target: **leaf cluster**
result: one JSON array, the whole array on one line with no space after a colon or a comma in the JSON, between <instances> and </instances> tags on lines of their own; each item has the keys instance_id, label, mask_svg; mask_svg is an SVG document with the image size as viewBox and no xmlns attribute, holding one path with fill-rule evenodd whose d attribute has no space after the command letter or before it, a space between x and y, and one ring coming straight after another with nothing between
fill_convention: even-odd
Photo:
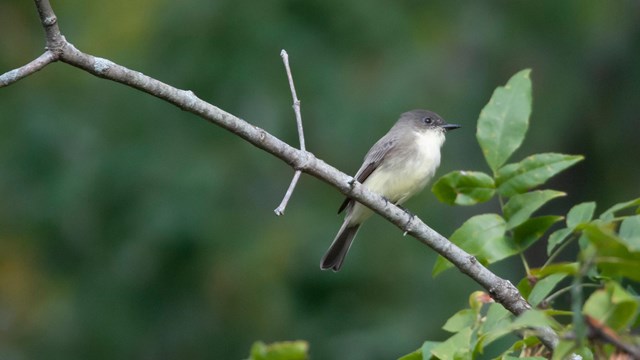
<instances>
[{"instance_id":1,"label":"leaf cluster","mask_svg":"<svg viewBox=\"0 0 640 360\"><path fill-rule=\"evenodd\" d=\"M522 337L499 355L499 359L522 358L532 359L543 358L563 359L576 353L585 358L608 358L622 354L640 357L640 337L632 335L631 329L640 325L638 314L639 298L632 284L640 280L640 198L616 204L595 218L596 203L586 202L573 206L566 215L533 215L547 203L566 194L559 191L540 188L552 177L582 160L583 156L552 153L533 154L516 163L506 163L522 143L528 128L532 105L530 71L525 69L514 75L504 87L498 87L479 117L476 137L492 174L476 171L455 171L441 177L434 185L432 190L441 202L453 205L468 206L498 198L500 212L472 216L451 235L450 240L473 255L486 266L511 256L521 256L527 276L518 283L518 289L534 309L516 318L491 300L488 294L477 292L471 295L469 308L459 311L448 320L443 329L454 334L443 342L426 341L421 348L401 359L405 360L425 359L472 359L482 354L487 346L507 334L518 333ZM541 268L530 268L523 253L526 249L543 238L550 228L565 219L564 226L554 231L547 239L547 261ZM531 328L547 325L561 335L561 341L552 355L543 349ZM553 260L575 240L580 246L575 261L558 263ZM434 276L453 266L440 256L433 267ZM570 309L554 308L555 300L569 295ZM582 289L595 288L585 300Z\"/></svg>"}]
</instances>

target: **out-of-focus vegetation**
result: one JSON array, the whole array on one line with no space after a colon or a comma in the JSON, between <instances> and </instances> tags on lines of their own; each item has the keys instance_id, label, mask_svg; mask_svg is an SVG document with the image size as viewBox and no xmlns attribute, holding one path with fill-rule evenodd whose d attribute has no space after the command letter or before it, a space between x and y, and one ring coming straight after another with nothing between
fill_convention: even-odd
<instances>
[{"instance_id":1,"label":"out-of-focus vegetation","mask_svg":"<svg viewBox=\"0 0 640 360\"><path fill-rule=\"evenodd\" d=\"M335 213L342 196L319 181L304 175L283 218L273 215L293 173L287 166L222 130L147 95L91 76L63 64L54 64L31 77L0 91L0 357L12 359L190 358L245 359L254 340L306 339L315 359L390 359L420 346L424 339L447 339L440 327L450 315L467 304L468 293L478 286L453 270L431 279L435 254L379 219L366 223L341 273L320 272L317 263L341 224ZM109 59L187 90L291 143L297 143L291 100L279 53L283 47L288 50L302 108L308 150L346 172L354 173L369 146L391 126L400 112L425 107L466 127L448 137L439 174L465 168L482 169L483 157L475 140L475 120L495 87L520 68L532 67L535 99L528 137L515 157L538 152L585 154L585 160L555 178L551 187L569 194L544 208L551 213L566 213L572 204L595 200L602 209L637 195L640 182L638 139L640 132L640 5L636 2L486 2L280 1L240 2L231 0L66 2L52 0L64 35L80 49ZM0 2L0 72L7 71L40 55L44 42L34 5L28 1ZM446 237L479 209L454 208L439 203L427 190L405 205ZM514 281L524 276L519 266L505 260L490 267L500 275ZM533 246L527 254L533 265L546 248ZM495 212L496 204L483 205L481 211Z\"/></svg>"}]
</instances>

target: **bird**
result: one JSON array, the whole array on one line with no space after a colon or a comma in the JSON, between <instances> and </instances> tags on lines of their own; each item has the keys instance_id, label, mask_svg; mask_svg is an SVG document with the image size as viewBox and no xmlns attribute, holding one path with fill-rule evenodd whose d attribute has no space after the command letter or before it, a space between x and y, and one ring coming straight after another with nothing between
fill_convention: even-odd
<instances>
[{"instance_id":1,"label":"bird","mask_svg":"<svg viewBox=\"0 0 640 360\"><path fill-rule=\"evenodd\" d=\"M434 176L441 160L440 150L445 141L445 133L461 127L461 125L446 123L441 116L429 110L417 109L403 113L387 133L375 143L367 153L361 166L353 178L371 191L380 194L388 201L398 206L423 189ZM321 261L320 266L322 270L330 269L336 272L340 270L360 226L373 214L372 210L350 198L346 198L338 210L338 214L345 210L345 219L336 236Z\"/></svg>"}]
</instances>

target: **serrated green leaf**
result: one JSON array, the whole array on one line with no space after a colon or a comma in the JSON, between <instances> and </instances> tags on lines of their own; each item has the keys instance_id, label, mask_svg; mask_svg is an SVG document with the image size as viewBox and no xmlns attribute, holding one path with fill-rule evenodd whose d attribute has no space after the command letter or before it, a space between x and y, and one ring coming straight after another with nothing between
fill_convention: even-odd
<instances>
[{"instance_id":1,"label":"serrated green leaf","mask_svg":"<svg viewBox=\"0 0 640 360\"><path fill-rule=\"evenodd\" d=\"M638 198L633 200L616 204L601 214L600 219L607 221L613 220L615 213L620 211L626 209L634 207L640 207L640 198Z\"/></svg>"},{"instance_id":2,"label":"serrated green leaf","mask_svg":"<svg viewBox=\"0 0 640 360\"><path fill-rule=\"evenodd\" d=\"M528 298L527 298L532 307L536 307L548 296L558 283L564 279L568 275L563 273L557 273L549 276L538 281L532 290Z\"/></svg>"},{"instance_id":3,"label":"serrated green leaf","mask_svg":"<svg viewBox=\"0 0 640 360\"><path fill-rule=\"evenodd\" d=\"M481 172L469 171L454 171L443 176L432 186L432 191L441 202L451 205L455 204L460 205L473 205L482 202L488 201L495 193L495 184L493 178L486 174Z\"/></svg>"},{"instance_id":4,"label":"serrated green leaf","mask_svg":"<svg viewBox=\"0 0 640 360\"><path fill-rule=\"evenodd\" d=\"M450 332L457 332L467 327L471 327L475 323L476 319L476 313L471 309L463 309L458 312L448 319L443 327L444 330Z\"/></svg>"},{"instance_id":5,"label":"serrated green leaf","mask_svg":"<svg viewBox=\"0 0 640 360\"><path fill-rule=\"evenodd\" d=\"M506 204L503 209L504 216L507 221L507 229L512 229L526 221L536 210L549 201L555 198L566 195L565 193L552 190L539 190L513 196Z\"/></svg>"},{"instance_id":6,"label":"serrated green leaf","mask_svg":"<svg viewBox=\"0 0 640 360\"><path fill-rule=\"evenodd\" d=\"M531 189L543 184L550 178L578 162L583 160L583 156L577 155L570 155L555 153L543 153L530 156L519 162L506 165L498 170L495 179L498 192L504 196L512 196L516 194L523 193Z\"/></svg>"},{"instance_id":7,"label":"serrated green leaf","mask_svg":"<svg viewBox=\"0 0 640 360\"><path fill-rule=\"evenodd\" d=\"M475 216L469 219L458 229L451 235L450 240L452 242L473 255L480 261L486 263L491 263L517 253L517 249L513 248L513 244L507 241L505 237L506 223L502 217L496 214L484 214ZM453 266L451 263L441 256L439 256L434 265L432 273L434 277L443 271Z\"/></svg>"},{"instance_id":8,"label":"serrated green leaf","mask_svg":"<svg viewBox=\"0 0 640 360\"><path fill-rule=\"evenodd\" d=\"M572 232L572 230L567 228L563 228L557 230L551 234L548 238L547 255L550 255L555 248L564 242L564 241Z\"/></svg>"},{"instance_id":9,"label":"serrated green leaf","mask_svg":"<svg viewBox=\"0 0 640 360\"><path fill-rule=\"evenodd\" d=\"M640 215L635 215L624 219L621 224L619 234L621 240L627 247L631 251L640 251Z\"/></svg>"},{"instance_id":10,"label":"serrated green leaf","mask_svg":"<svg viewBox=\"0 0 640 360\"><path fill-rule=\"evenodd\" d=\"M524 139L528 126L531 109L531 90L530 69L525 69L512 76L505 86L496 88L490 100L481 112L479 117L476 136L487 162L494 173L501 166L505 163L512 154L521 144Z\"/></svg>"},{"instance_id":11,"label":"serrated green leaf","mask_svg":"<svg viewBox=\"0 0 640 360\"><path fill-rule=\"evenodd\" d=\"M572 208L567 215L567 227L571 229L575 229L579 224L590 222L593 216L596 206L596 202L585 202L572 207Z\"/></svg>"},{"instance_id":12,"label":"serrated green leaf","mask_svg":"<svg viewBox=\"0 0 640 360\"><path fill-rule=\"evenodd\" d=\"M605 289L597 290L586 300L583 309L584 313L596 319L607 326L617 331L625 328L632 323L636 316L638 311L638 300L633 296L624 290L620 285L613 281L606 282Z\"/></svg>"}]
</instances>

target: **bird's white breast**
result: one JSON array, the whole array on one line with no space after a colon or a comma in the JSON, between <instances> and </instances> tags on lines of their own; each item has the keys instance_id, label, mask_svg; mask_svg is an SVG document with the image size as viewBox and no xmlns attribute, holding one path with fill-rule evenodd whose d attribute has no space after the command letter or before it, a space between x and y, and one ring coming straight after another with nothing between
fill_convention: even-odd
<instances>
[{"instance_id":1,"label":"bird's white breast","mask_svg":"<svg viewBox=\"0 0 640 360\"><path fill-rule=\"evenodd\" d=\"M378 169L365 181L365 185L370 189L383 195L395 203L401 203L424 188L434 175L440 163L440 149L445 139L444 133L440 131L427 131L423 132L415 132L410 146L406 146L406 149L395 154L395 158L392 165L388 164L389 159L384 160L385 165Z\"/></svg>"},{"instance_id":2,"label":"bird's white breast","mask_svg":"<svg viewBox=\"0 0 640 360\"><path fill-rule=\"evenodd\" d=\"M433 177L440 163L440 149L446 139L443 131L414 132L414 138L410 138L408 142L392 155L393 159L385 158L380 166L363 182L371 191L379 193L395 204L400 204L423 189ZM349 215L350 219L353 223L360 223L371 215L372 211L357 202Z\"/></svg>"}]
</instances>

